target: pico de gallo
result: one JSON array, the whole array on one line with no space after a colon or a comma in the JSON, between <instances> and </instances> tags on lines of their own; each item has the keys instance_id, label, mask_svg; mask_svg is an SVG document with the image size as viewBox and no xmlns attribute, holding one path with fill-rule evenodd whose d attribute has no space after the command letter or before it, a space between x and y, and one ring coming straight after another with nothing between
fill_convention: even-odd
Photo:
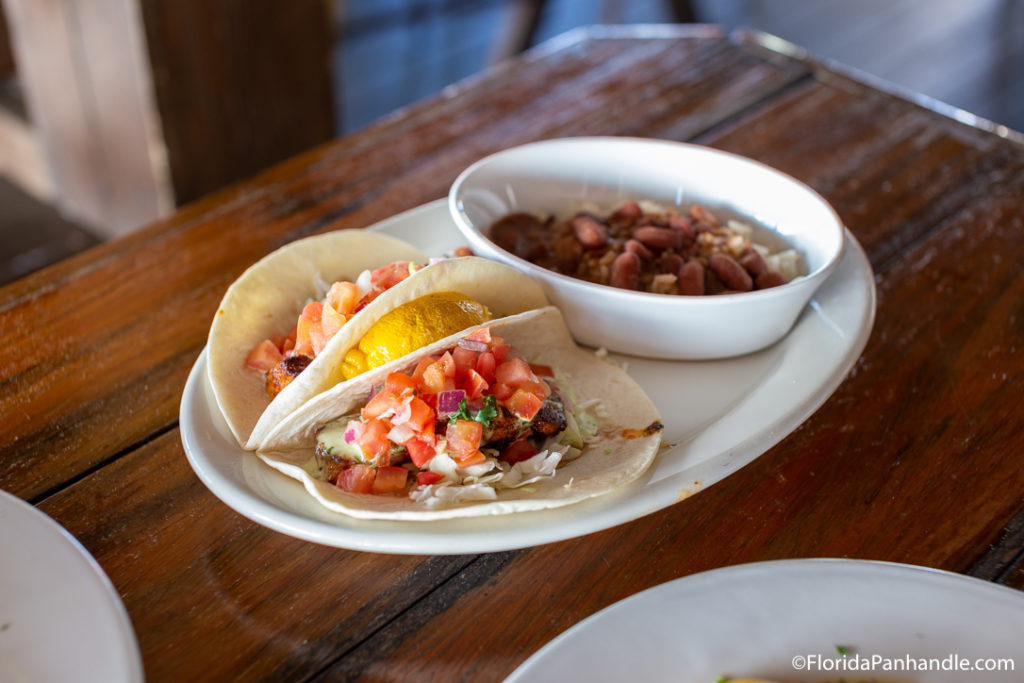
<instances>
[{"instance_id":1,"label":"pico de gallo","mask_svg":"<svg viewBox=\"0 0 1024 683\"><path fill-rule=\"evenodd\" d=\"M372 271L366 270L353 282L342 280L331 284L323 300L307 302L291 331L260 341L248 354L245 364L250 369L266 373L266 390L269 397L273 398L307 367L348 320L378 296L423 267L408 261L397 261Z\"/></svg>"},{"instance_id":2,"label":"pico de gallo","mask_svg":"<svg viewBox=\"0 0 1024 683\"><path fill-rule=\"evenodd\" d=\"M408 494L415 499L472 500L494 498L496 488L523 485L551 473L561 461L579 455L585 441L597 433L595 419L583 410L573 408L569 391L561 391L551 367L529 363L489 327L478 328L442 353L424 356L410 372L390 372L359 412L326 424L318 433L314 463L318 476L349 492L365 494Z\"/></svg>"}]
</instances>

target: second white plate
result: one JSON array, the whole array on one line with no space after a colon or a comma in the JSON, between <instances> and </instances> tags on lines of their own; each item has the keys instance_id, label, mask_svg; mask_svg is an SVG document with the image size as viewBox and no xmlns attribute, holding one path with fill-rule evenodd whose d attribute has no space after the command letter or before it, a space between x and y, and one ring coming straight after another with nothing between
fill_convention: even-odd
<instances>
[{"instance_id":1,"label":"second white plate","mask_svg":"<svg viewBox=\"0 0 1024 683\"><path fill-rule=\"evenodd\" d=\"M358 520L325 511L308 496L300 484L277 473L237 446L219 412L207 380L205 351L198 359L187 382L181 405L181 434L187 457L200 479L227 505L260 524L312 542L360 550L417 554L451 554L499 551L563 540L625 523L683 500L738 470L785 437L826 400L845 376L865 346L874 320L875 292L871 268L858 242L848 233L846 252L838 269L819 290L786 339L763 351L738 358L703 362L673 362L615 356L646 391L665 418L664 447L652 469L640 481L620 491L564 508L499 517L423 522L391 522ZM407 241L435 256L463 243L442 199L390 218L372 227Z\"/></svg>"},{"instance_id":2,"label":"second white plate","mask_svg":"<svg viewBox=\"0 0 1024 683\"><path fill-rule=\"evenodd\" d=\"M142 661L132 624L118 593L96 561L76 539L43 511L0 489L0 681L29 681L44 683L80 680L92 680L113 683L129 683L144 681Z\"/></svg>"},{"instance_id":3,"label":"second white plate","mask_svg":"<svg viewBox=\"0 0 1024 683\"><path fill-rule=\"evenodd\" d=\"M595 683L629 680L650 682L713 683L717 678L752 678L788 681L959 683L965 681L1005 683L1021 681L1024 664L1024 593L969 577L910 565L839 559L811 559L753 563L699 573L662 584L618 602L565 631L532 656L506 680L511 683L583 680Z\"/></svg>"}]
</instances>

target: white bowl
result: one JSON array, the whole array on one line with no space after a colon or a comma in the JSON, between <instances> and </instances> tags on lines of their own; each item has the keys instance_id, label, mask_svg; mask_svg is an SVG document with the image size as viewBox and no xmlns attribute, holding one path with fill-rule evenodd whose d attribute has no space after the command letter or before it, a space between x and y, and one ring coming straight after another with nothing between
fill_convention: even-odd
<instances>
[{"instance_id":1,"label":"white bowl","mask_svg":"<svg viewBox=\"0 0 1024 683\"><path fill-rule=\"evenodd\" d=\"M806 185L761 163L729 153L686 143L632 138L600 137L546 140L509 149L480 160L461 173L452 186L448 197L451 216L476 254L511 265L541 282L553 303L560 308L574 337L582 344L627 354L665 359L692 360L730 357L762 349L781 339L789 331L808 301L837 265L843 251L844 231L841 221L826 201ZM551 215L566 220L585 202L611 209L628 200L650 200L667 207L701 204L715 212L734 213L755 225L755 241L772 241L757 225L775 232L804 257L808 275L772 289L712 296L684 296L636 292L595 284L547 270L501 249L488 238L487 231L495 221L513 212Z\"/></svg>"}]
</instances>

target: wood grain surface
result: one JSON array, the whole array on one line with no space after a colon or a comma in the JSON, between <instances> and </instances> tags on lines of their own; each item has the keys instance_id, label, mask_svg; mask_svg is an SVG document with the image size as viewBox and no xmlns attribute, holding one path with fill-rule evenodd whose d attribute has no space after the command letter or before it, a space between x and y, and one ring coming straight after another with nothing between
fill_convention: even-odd
<instances>
[{"instance_id":1,"label":"wood grain surface","mask_svg":"<svg viewBox=\"0 0 1024 683\"><path fill-rule=\"evenodd\" d=\"M0 486L35 503L71 531L93 553L120 592L133 621L149 680L500 680L558 633L615 601L679 576L743 562L814 556L880 559L943 568L1024 589L1024 473L1018 447L1024 440L1024 344L1024 156L1020 140L966 125L797 56L766 50L751 36L726 37L712 28L641 31L599 29L535 50L348 138L333 142L197 203L127 239L108 244L0 290ZM534 139L585 134L628 135L694 141L759 159L809 184L829 200L869 255L878 295L876 322L863 355L831 398L787 438L740 471L684 502L619 527L549 545L475 556L392 556L322 547L273 532L236 514L203 486L184 457L176 422L182 388L224 288L249 264L278 245L313 232L365 225L441 196L462 167L490 152Z\"/></svg>"}]
</instances>

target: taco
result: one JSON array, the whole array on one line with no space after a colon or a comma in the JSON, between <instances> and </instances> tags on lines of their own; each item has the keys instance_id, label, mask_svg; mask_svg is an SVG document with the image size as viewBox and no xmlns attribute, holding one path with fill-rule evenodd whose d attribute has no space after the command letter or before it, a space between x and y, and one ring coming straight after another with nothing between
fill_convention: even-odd
<instances>
[{"instance_id":1,"label":"taco","mask_svg":"<svg viewBox=\"0 0 1024 683\"><path fill-rule=\"evenodd\" d=\"M364 371L411 352L428 343L485 320L545 305L547 300L539 285L512 269L470 255L421 266L428 257L403 242L372 232L351 230L302 240L285 247L251 267L227 292L211 328L209 340L209 376L218 404L240 445L252 451L292 412L315 395Z\"/></svg>"},{"instance_id":2,"label":"taco","mask_svg":"<svg viewBox=\"0 0 1024 683\"><path fill-rule=\"evenodd\" d=\"M295 345L298 319L309 304L325 299L334 282L356 282L364 272L372 273L393 263L392 270L400 272L403 264L407 275L412 263L426 264L428 257L423 252L395 238L363 230L343 230L298 240L276 250L248 268L226 291L212 323L208 338L208 376L218 405L231 431L241 446L245 446L262 415L272 411L276 422L287 412L274 410L280 406L281 393L268 393L266 371ZM364 274L364 289L371 288ZM324 350L318 339L318 351Z\"/></svg>"},{"instance_id":3,"label":"taco","mask_svg":"<svg viewBox=\"0 0 1024 683\"><path fill-rule=\"evenodd\" d=\"M256 453L268 465L301 483L318 502L332 511L363 519L429 520L497 514L562 506L613 491L639 478L651 465L659 448L662 425L656 408L640 387L622 369L576 346L557 308L548 306L463 330L322 393L291 414Z\"/></svg>"}]
</instances>

